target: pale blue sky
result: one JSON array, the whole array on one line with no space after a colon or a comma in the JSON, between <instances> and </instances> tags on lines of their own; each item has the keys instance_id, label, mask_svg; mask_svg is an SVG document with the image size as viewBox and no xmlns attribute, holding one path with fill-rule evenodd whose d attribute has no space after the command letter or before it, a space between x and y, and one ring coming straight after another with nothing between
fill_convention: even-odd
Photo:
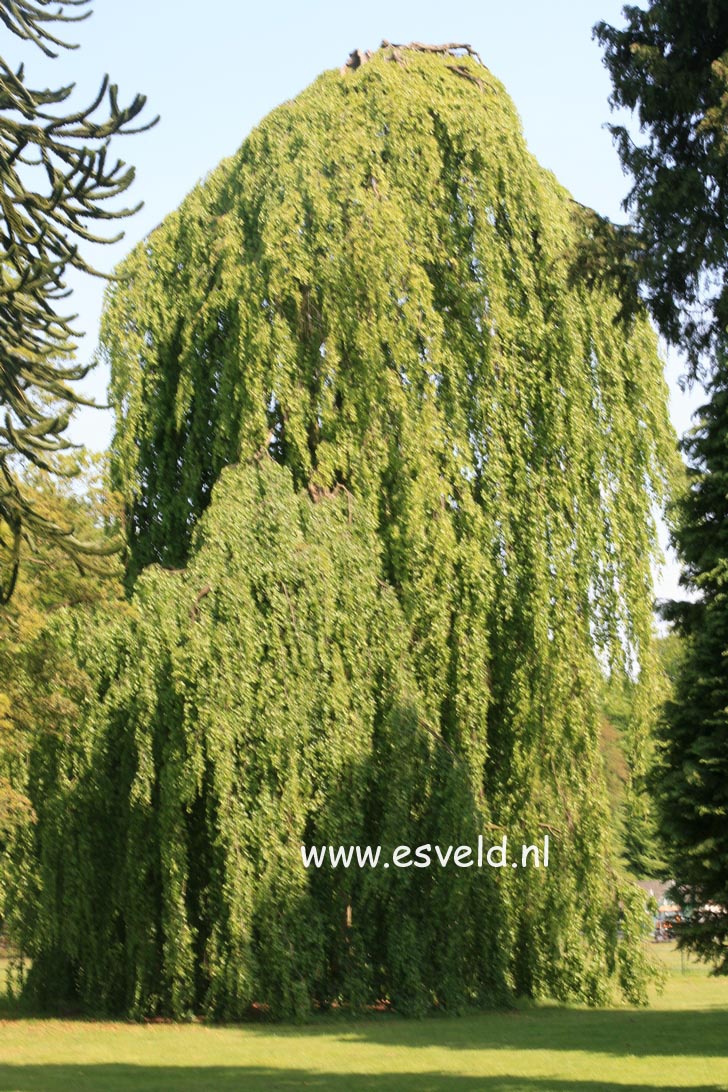
<instances>
[{"instance_id":1,"label":"pale blue sky","mask_svg":"<svg viewBox=\"0 0 728 1092\"><path fill-rule=\"evenodd\" d=\"M149 97L149 117L159 112L162 120L148 133L116 141L117 153L137 167L137 179L130 196L146 205L126 226L125 240L90 255L106 271L172 210L204 174L237 148L253 126L275 106L299 93L324 69L340 66L353 48L376 48L383 37L393 41L470 42L510 93L519 112L530 149L580 201L613 218L624 218L619 207L628 187L607 130L609 83L591 28L598 19L621 23L621 3L605 0L441 0L437 3L407 0L370 0L360 5L322 0L307 3L275 2L255 6L230 0L123 0L96 0L92 17L69 31L81 47L51 62L5 35L2 50L8 63L24 58L31 85L78 82L76 103L92 98L105 71L119 86L122 103L139 90ZM81 345L81 358L91 357L96 341L104 283L78 277L74 283L73 308L87 334ZM109 413L88 411L74 424L74 437L99 450L107 445L111 426ZM680 432L686 428L698 396L681 394L675 381L680 363L673 359L668 367L674 420ZM107 377L98 369L86 382L86 390L99 400L104 399ZM676 569L669 565L657 589L661 596L675 592Z\"/></svg>"}]
</instances>

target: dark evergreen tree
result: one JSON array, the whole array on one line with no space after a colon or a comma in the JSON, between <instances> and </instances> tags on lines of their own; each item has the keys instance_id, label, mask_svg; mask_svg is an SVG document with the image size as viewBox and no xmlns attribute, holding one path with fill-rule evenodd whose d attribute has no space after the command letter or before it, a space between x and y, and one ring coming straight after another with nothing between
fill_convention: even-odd
<instances>
[{"instance_id":1,"label":"dark evergreen tree","mask_svg":"<svg viewBox=\"0 0 728 1092\"><path fill-rule=\"evenodd\" d=\"M127 190L134 178L134 169L107 159L112 136L141 130L129 127L144 109L145 97L138 94L127 108L118 105L117 88L105 77L92 103L84 108L70 108L74 84L57 89L34 90L27 84L22 66L16 71L0 56L0 408L0 542L10 548L1 550L0 603L7 602L15 587L23 538L46 537L79 561L95 552L94 545L75 536L73 525L53 522L34 505L18 471L24 464L61 474L65 464L53 456L70 446L65 434L73 408L86 402L72 384L83 377L89 369L75 362L73 320L58 306L68 295L63 281L68 268L97 273L78 249L82 242L109 243L120 239L97 234L93 224L129 216L136 210L110 207L109 202ZM57 36L59 29L86 17L88 0L67 0L59 5L46 0L0 0L0 20L15 37L34 43L50 58L56 47L68 48ZM109 116L99 118L96 112L108 95Z\"/></svg>"},{"instance_id":2,"label":"dark evergreen tree","mask_svg":"<svg viewBox=\"0 0 728 1092\"><path fill-rule=\"evenodd\" d=\"M667 708L661 764L655 777L670 871L687 907L711 906L693 918L681 941L728 973L728 837L726 833L728 614L725 585L728 562L727 475L728 403L726 399L728 306L728 6L714 0L654 0L644 9L626 6L627 26L621 30L601 23L595 28L614 84L613 103L635 110L646 141L637 145L622 125L613 128L624 167L635 181L627 203L634 217L632 278L641 280L652 314L665 337L687 352L691 373L707 376L710 401L700 412L700 422L683 446L691 462L690 489L678 512L676 542L684 567L683 584L698 597L694 603L672 603L665 612L686 636L685 656L677 670L676 695Z\"/></svg>"},{"instance_id":3,"label":"dark evergreen tree","mask_svg":"<svg viewBox=\"0 0 728 1092\"><path fill-rule=\"evenodd\" d=\"M728 722L728 369L723 363L709 386L710 401L699 411L699 423L684 444L691 461L690 488L681 505L677 541L684 566L682 583L697 596L693 601L671 603L667 612L686 639L686 652L678 674L675 699L668 705L663 733L663 755L658 777L663 827L667 837L672 877L676 880L681 900L692 916L682 935L682 942L728 975Z\"/></svg>"},{"instance_id":4,"label":"dark evergreen tree","mask_svg":"<svg viewBox=\"0 0 728 1092\"><path fill-rule=\"evenodd\" d=\"M463 49L411 45L357 56L276 111L130 255L111 291L103 328L117 416L113 474L126 503L132 554L130 617L79 624L73 641L92 693L75 737L38 749L31 798L37 813L19 929L32 960L36 988L47 1000L77 994L85 1005L136 1013L204 1011L239 1018L256 1002L283 1016L332 1003L390 1002L403 1012L497 1001L515 993L601 1003L616 986L632 1001L646 997L641 897L618 870L599 743L602 663L638 679L637 747L655 694L650 560L657 548L651 510L663 497L675 454L655 336L641 313L628 333L614 323L619 303L608 291L574 281L571 259L584 222L567 193L528 154L512 104L489 72ZM552 838L551 868L303 870L300 844L471 845L478 834L517 845Z\"/></svg>"},{"instance_id":5,"label":"dark evergreen tree","mask_svg":"<svg viewBox=\"0 0 728 1092\"><path fill-rule=\"evenodd\" d=\"M701 358L723 340L728 322L728 231L728 6L720 0L653 0L644 7L625 5L626 27L618 28L599 22L594 33L605 49L605 62L613 83L612 105L634 111L645 140L635 140L624 125L611 126L624 169L634 180L626 204L632 215L632 227L619 230L621 244L613 254L624 286L631 289L638 280L653 317L664 336L687 353L693 371L699 371Z\"/></svg>"}]
</instances>

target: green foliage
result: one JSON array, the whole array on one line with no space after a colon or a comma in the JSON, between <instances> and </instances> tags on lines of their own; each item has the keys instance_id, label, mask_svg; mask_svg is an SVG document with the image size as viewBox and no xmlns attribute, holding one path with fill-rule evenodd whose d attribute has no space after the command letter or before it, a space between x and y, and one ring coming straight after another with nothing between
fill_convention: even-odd
<instances>
[{"instance_id":1,"label":"green foliage","mask_svg":"<svg viewBox=\"0 0 728 1092\"><path fill-rule=\"evenodd\" d=\"M394 591L382 582L377 533L368 515L344 496L318 501L294 492L290 472L267 458L253 468L226 470L197 532L192 560L181 575L152 569L139 579L129 619L113 615L92 629L72 614L60 617L49 639L76 651L88 698L80 727L64 740L49 735L35 751L36 867L17 905L24 917L17 930L33 963L29 990L44 1003L77 996L87 1010L182 1016L197 1010L227 1019L246 1016L255 1002L277 1016L297 1016L335 1001L356 1006L386 997L403 1013L502 1002L511 991L599 1002L607 997L611 950L622 946L617 937L619 882L605 867L609 839L593 753L576 766L558 757L560 779L496 815L513 841L533 841L543 819L568 815L563 829L553 831L557 868L499 876L488 870L303 870L300 844L382 844L475 844L478 834L493 828L494 809L483 792L483 755L446 742L428 721L428 701L416 681L408 627ZM644 971L631 948L624 957L641 985L627 991L632 1000L642 996ZM476 681L458 688L463 706L483 700Z\"/></svg>"},{"instance_id":2,"label":"green foliage","mask_svg":"<svg viewBox=\"0 0 728 1092\"><path fill-rule=\"evenodd\" d=\"M684 642L674 631L656 638L654 645L654 682L649 694L640 681L622 673L614 673L604 681L602 700L601 744L612 818L616 830L621 855L630 872L638 878L657 878L666 871L664 838L659 810L655 798L655 775L660 762L657 728L665 703L672 699L684 652Z\"/></svg>"},{"instance_id":3,"label":"green foliage","mask_svg":"<svg viewBox=\"0 0 728 1092\"><path fill-rule=\"evenodd\" d=\"M120 609L122 566L117 554L108 558L87 558L83 567L45 536L27 545L23 564L11 603L0 607L0 918L3 912L4 897L13 871L12 860L15 844L35 817L27 789L29 756L34 743L42 734L68 738L78 717L79 677L75 656L71 655L65 641L58 645L43 631L48 619L64 608L86 609L100 605ZM39 471L26 473L22 484L36 512L51 522L76 526L90 546L101 555L118 530L118 512L103 486L99 457L69 456L68 474L55 479ZM0 554L9 547L0 543Z\"/></svg>"},{"instance_id":4,"label":"green foliage","mask_svg":"<svg viewBox=\"0 0 728 1092\"><path fill-rule=\"evenodd\" d=\"M657 783L672 879L676 879L682 903L692 910L709 907L697 913L682 935L682 942L715 965L720 972L728 975L728 784L728 592L728 371L722 362L709 388L710 400L699 412L699 422L684 444L691 461L690 487L680 501L677 542L684 568L682 582L697 597L691 601L672 603L667 612L685 638L685 654L677 667L674 700L668 704L662 732L662 763Z\"/></svg>"},{"instance_id":5,"label":"green foliage","mask_svg":"<svg viewBox=\"0 0 728 1092\"><path fill-rule=\"evenodd\" d=\"M725 227L728 216L728 8L712 1L655 0L645 9L626 7L627 26L623 31L600 23L595 32L606 48L605 59L614 83L613 103L636 111L646 142L636 145L622 126L613 127L623 164L635 181L628 200L644 252L637 266L652 314L663 334L686 350L693 375L703 366L709 377L710 404L702 408L700 423L683 446L692 462L690 485L677 509L675 539L684 567L683 584L697 595L697 602L669 604L666 611L686 638L684 659L676 666L675 699L668 703L662 734L661 768L656 777L669 865L686 907L712 906L683 933L684 942L728 973L728 927L726 911L714 907L728 907L728 864L726 766L728 759L725 577L727 560L726 459L726 331L728 327L728 234Z\"/></svg>"},{"instance_id":6,"label":"green foliage","mask_svg":"<svg viewBox=\"0 0 728 1092\"><path fill-rule=\"evenodd\" d=\"M465 768L427 731L421 698L408 670L407 630L394 592L380 582L377 540L369 521L352 516L345 498L317 503L293 491L290 473L267 459L261 468L226 471L216 489L216 500L199 526L196 555L183 575L150 571L137 583L135 614L125 623L113 617L89 635L79 626L74 638L82 667L99 697L83 726L64 746L51 739L37 753L37 777L47 791L37 802L40 836L37 916L30 929L36 987L47 998L58 998L74 983L87 1007L135 1013L207 1011L228 1019L246 1014L254 1000L278 1015L302 1014L315 1001L360 1003L381 996L382 984L404 1010L422 1011L435 996L450 1007L504 996L498 904L490 877L467 874L454 885L420 875L387 882L387 872L324 872L310 877L301 865L300 843L380 843L391 847L408 838L475 838L483 818ZM452 937L453 920L465 935Z\"/></svg>"},{"instance_id":7,"label":"green foliage","mask_svg":"<svg viewBox=\"0 0 728 1092\"><path fill-rule=\"evenodd\" d=\"M628 5L623 9L627 22L623 29L599 22L594 33L605 49L605 62L613 83L612 105L635 111L644 141L635 141L624 125L611 126L624 169L634 180L626 204L632 215L636 232L622 228L620 250L630 255L628 263L614 262L630 295L637 279L642 282L646 302L662 334L687 352L692 370L698 371L702 354L723 342L728 319L728 289L724 278L728 260L728 238L725 228L728 216L728 8L715 0L653 0L644 7Z\"/></svg>"},{"instance_id":8,"label":"green foliage","mask_svg":"<svg viewBox=\"0 0 728 1092\"><path fill-rule=\"evenodd\" d=\"M142 111L146 98L137 95L129 107L119 108L116 87L105 77L94 101L86 109L69 108L74 84L55 90L34 90L26 84L23 66L14 70L0 56L0 405L4 413L0 427L0 522L13 547L3 552L0 574L0 604L9 601L17 579L23 542L30 537L46 537L74 558L94 553L88 542L78 538L75 526L52 521L30 502L20 467L58 473L64 462L53 456L71 446L65 434L73 408L87 402L72 385L90 370L74 361L73 319L59 310L59 302L68 296L64 280L68 268L96 274L79 250L80 242L107 243L119 240L97 235L89 224L126 217L137 210L109 208L109 202L129 188L135 172L120 161L106 163L112 136L137 131L128 126ZM86 18L88 0L64 0L55 11L48 11L48 0L0 0L0 20L17 38L35 43L47 56L54 57L53 47L68 47L56 35L59 26ZM108 91L109 117L102 120L95 116Z\"/></svg>"},{"instance_id":9,"label":"green foliage","mask_svg":"<svg viewBox=\"0 0 728 1092\"><path fill-rule=\"evenodd\" d=\"M602 706L602 750L606 766L607 784L613 821L619 833L618 841L622 856L631 873L640 878L653 878L662 874L664 867L658 817L650 783L655 764L655 730L660 702L665 700L670 690L668 678L662 663L662 645L668 638L658 638L655 645L660 669L656 671L652 699L647 703L644 687L638 682L623 675L610 678L605 684Z\"/></svg>"},{"instance_id":10,"label":"green foliage","mask_svg":"<svg viewBox=\"0 0 728 1092\"><path fill-rule=\"evenodd\" d=\"M655 339L643 314L627 336L614 322L620 304L606 290L574 281L571 259L584 226L566 192L530 158L506 93L474 59L386 48L356 69L326 73L298 98L275 111L125 262L103 322L117 418L112 474L128 508L133 619L79 626L74 642L94 693L72 742L38 751L35 847L39 881L26 898L23 930L38 993L50 1001L77 993L88 1009L242 1016L254 1002L282 1016L337 1002L354 1006L386 997L404 1012L501 1000L513 993L602 1003L617 982L631 1001L646 996L639 906L618 874L599 747L601 663L630 672L648 709L654 687L650 562L657 548L650 507L663 499L675 457ZM501 831L515 844L552 834L550 869L303 871L299 843L456 844Z\"/></svg>"}]
</instances>

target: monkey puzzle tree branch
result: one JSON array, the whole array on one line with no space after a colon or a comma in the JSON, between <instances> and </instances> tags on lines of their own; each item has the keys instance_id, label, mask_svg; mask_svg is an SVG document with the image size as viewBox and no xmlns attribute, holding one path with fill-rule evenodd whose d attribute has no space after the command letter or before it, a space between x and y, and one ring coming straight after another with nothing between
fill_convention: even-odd
<instances>
[{"instance_id":1,"label":"monkey puzzle tree branch","mask_svg":"<svg viewBox=\"0 0 728 1092\"><path fill-rule=\"evenodd\" d=\"M108 205L132 185L135 169L109 157L111 138L145 131L157 121L134 125L147 103L144 95L136 95L128 106L119 106L118 88L105 75L96 95L85 108L64 112L76 85L34 91L27 83L22 65L15 71L0 57L0 406L5 412L0 434L0 469L4 483L0 512L12 535L11 574L0 578L0 602L6 602L14 586L24 530L60 536L71 550L84 550L68 529L56 529L34 516L15 475L24 461L50 472L58 472L51 455L70 446L64 434L74 407L92 404L68 385L84 377L89 369L71 362L78 336L72 325L74 317L58 312L58 302L69 295L65 280L67 268L104 277L79 250L80 243L112 244L122 238L123 232L109 234L100 229L101 222L124 219L138 211L140 205L118 208ZM85 19L91 11L69 13L66 8L86 9L88 0L71 0L52 10L46 0L0 0L0 20L18 38L34 42L47 56L56 57L52 47L76 48L60 40L48 27Z\"/></svg>"},{"instance_id":2,"label":"monkey puzzle tree branch","mask_svg":"<svg viewBox=\"0 0 728 1092\"><path fill-rule=\"evenodd\" d=\"M0 4L0 19L11 32L24 40L34 42L49 58L58 56L50 47L49 43L61 48L76 49L77 45L67 43L56 37L46 28L45 24L79 22L89 17L92 11L87 7L91 0L65 0L59 5L53 0L9 0ZM63 10L72 7L88 9L77 15L70 15Z\"/></svg>"}]
</instances>

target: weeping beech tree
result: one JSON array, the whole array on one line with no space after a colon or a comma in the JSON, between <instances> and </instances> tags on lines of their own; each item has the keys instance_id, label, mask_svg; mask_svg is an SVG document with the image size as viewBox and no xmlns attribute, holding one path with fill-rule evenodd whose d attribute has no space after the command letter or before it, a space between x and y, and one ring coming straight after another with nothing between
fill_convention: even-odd
<instances>
[{"instance_id":1,"label":"weeping beech tree","mask_svg":"<svg viewBox=\"0 0 728 1092\"><path fill-rule=\"evenodd\" d=\"M85 1006L138 1014L203 1012L238 1018L257 1003L282 1016L337 1002L358 1005L386 998L402 1012L503 1001L515 993L601 1003L617 985L634 1002L645 998L641 904L617 867L599 747L600 672L622 670L638 684L629 752L638 767L654 701L650 564L656 550L653 508L663 500L676 458L655 338L643 314L626 330L614 321L621 305L603 287L573 275L590 218L528 153L509 97L474 55L413 45L358 55L273 113L130 255L111 290L102 333L115 402L114 485L126 498L133 592L127 617L77 621L71 642L88 681L74 738L46 741L34 757L36 826L26 849L35 865L22 893L23 935L37 991L49 1000L76 995ZM478 834L519 845L550 835L550 868L303 869L300 844L382 844L474 844Z\"/></svg>"}]
</instances>

